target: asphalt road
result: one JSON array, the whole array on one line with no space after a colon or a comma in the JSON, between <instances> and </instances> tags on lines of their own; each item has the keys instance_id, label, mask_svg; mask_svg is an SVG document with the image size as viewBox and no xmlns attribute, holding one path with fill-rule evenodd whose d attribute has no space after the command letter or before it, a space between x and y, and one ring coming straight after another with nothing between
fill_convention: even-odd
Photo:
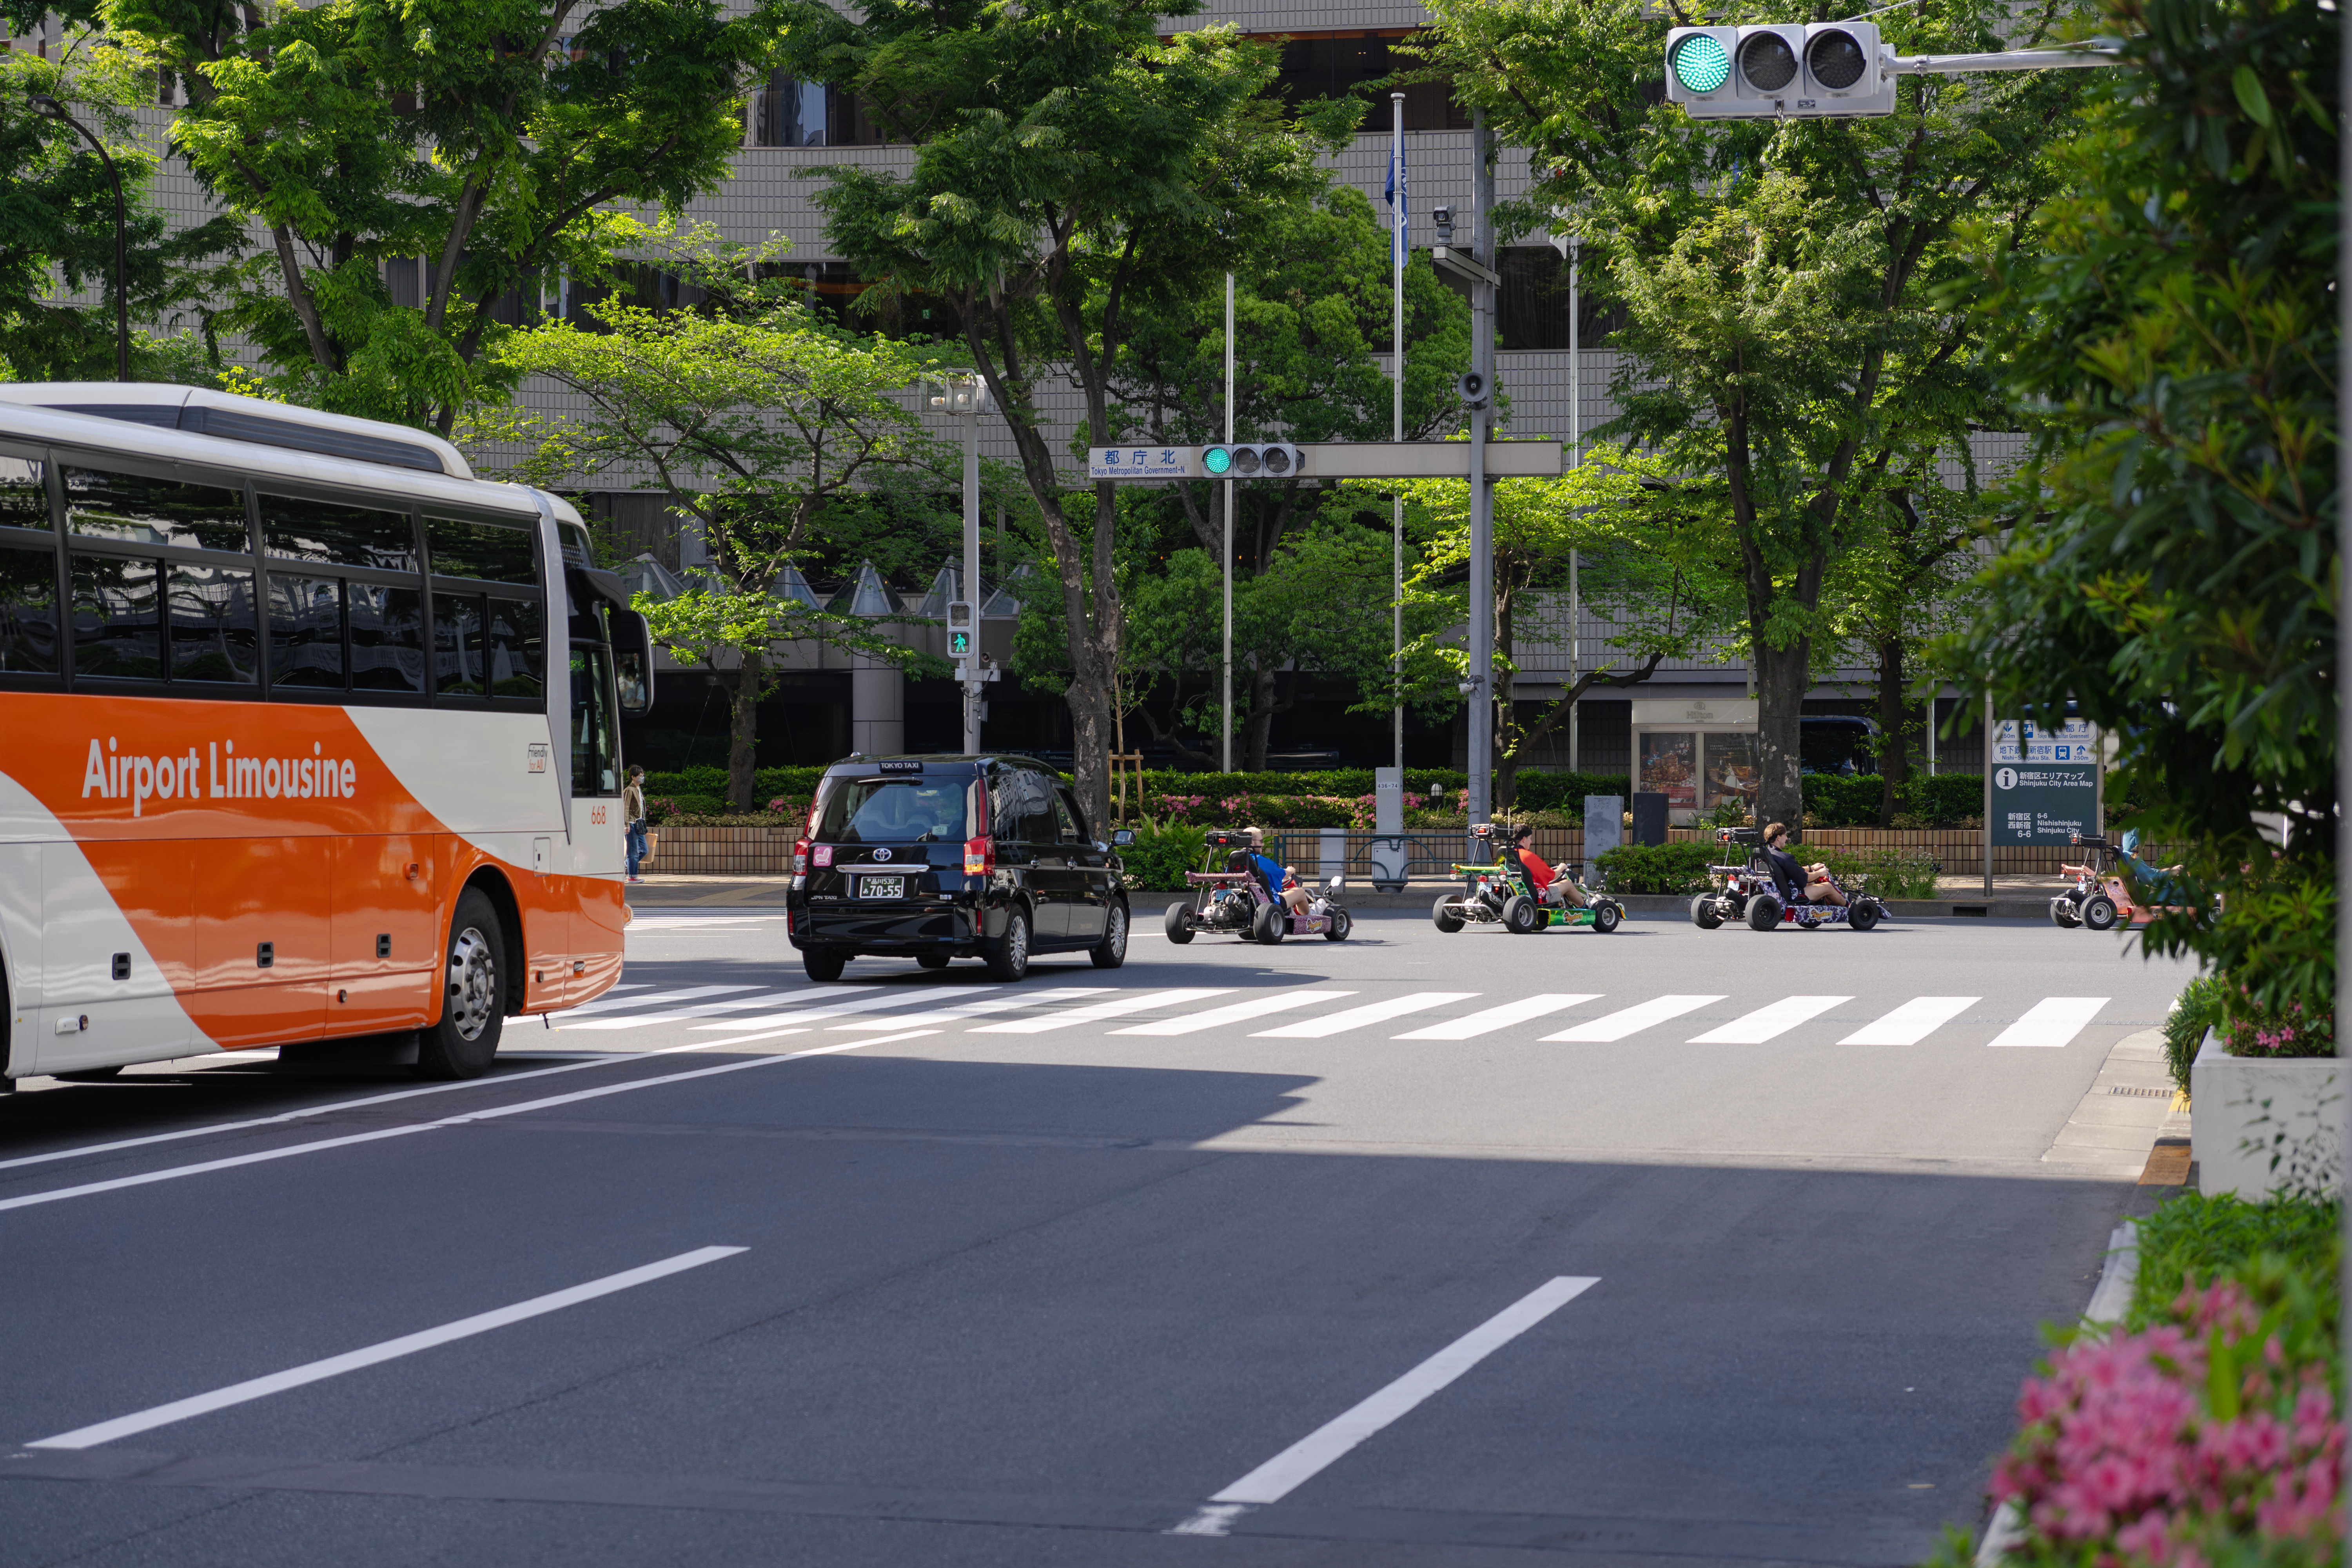
<instances>
[{"instance_id":1,"label":"asphalt road","mask_svg":"<svg viewBox=\"0 0 2352 1568\"><path fill-rule=\"evenodd\" d=\"M2184 971L2089 933L1987 921L1765 934L1636 919L1619 932L1439 933L1415 915L1366 917L1348 943L1168 945L1148 912L1124 970L1047 959L1018 987L991 987L978 966L857 962L841 987L807 984L773 915L647 913L633 928L625 989L555 1029L512 1027L495 1076L467 1086L283 1074L247 1062L30 1089L0 1102L1 1564L1054 1564L1902 1563L1983 1517L1982 1489L2044 1323L2082 1310L2132 1184L2042 1161L2118 1038L2159 1023Z\"/></svg>"}]
</instances>

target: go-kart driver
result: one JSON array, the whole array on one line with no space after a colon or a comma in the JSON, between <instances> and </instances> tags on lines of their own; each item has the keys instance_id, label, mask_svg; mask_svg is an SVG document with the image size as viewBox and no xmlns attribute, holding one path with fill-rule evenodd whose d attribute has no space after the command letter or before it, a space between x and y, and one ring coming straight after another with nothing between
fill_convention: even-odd
<instances>
[{"instance_id":1,"label":"go-kart driver","mask_svg":"<svg viewBox=\"0 0 2352 1568\"><path fill-rule=\"evenodd\" d=\"M1264 840L1263 829L1254 826L1243 829L1250 843L1249 860L1272 898L1292 913L1305 913L1308 903L1308 893L1303 887L1285 887L1286 874L1285 869L1261 852Z\"/></svg>"},{"instance_id":2,"label":"go-kart driver","mask_svg":"<svg viewBox=\"0 0 2352 1568\"><path fill-rule=\"evenodd\" d=\"M1784 823L1774 822L1767 826L1763 839L1765 854L1774 868L1775 878L1784 889L1798 889L1798 895L1810 902L1845 905L1848 898L1831 879L1825 862L1801 867L1784 847L1790 830Z\"/></svg>"},{"instance_id":3,"label":"go-kart driver","mask_svg":"<svg viewBox=\"0 0 2352 1568\"><path fill-rule=\"evenodd\" d=\"M1554 907L1587 908L1587 901L1573 879L1567 875L1565 863L1559 867L1549 865L1528 845L1536 831L1531 826L1520 826L1512 833L1512 847L1535 889L1538 902Z\"/></svg>"}]
</instances>

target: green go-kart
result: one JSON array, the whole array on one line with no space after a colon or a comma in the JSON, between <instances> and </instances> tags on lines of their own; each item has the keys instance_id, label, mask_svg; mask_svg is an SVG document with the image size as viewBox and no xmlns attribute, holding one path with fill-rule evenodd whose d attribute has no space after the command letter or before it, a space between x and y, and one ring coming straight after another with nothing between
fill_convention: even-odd
<instances>
[{"instance_id":1,"label":"green go-kart","mask_svg":"<svg viewBox=\"0 0 2352 1568\"><path fill-rule=\"evenodd\" d=\"M1623 906L1606 895L1593 893L1578 884L1586 900L1585 907L1553 907L1542 903L1522 862L1501 847L1492 825L1475 825L1470 831L1481 847L1495 847L1494 860L1454 865L1453 870L1466 880L1465 892L1440 896L1433 906L1433 921L1440 931L1457 932L1469 923L1498 923L1513 934L1528 934L1558 923L1565 927L1589 926L1603 934L1616 931L1623 919Z\"/></svg>"}]
</instances>

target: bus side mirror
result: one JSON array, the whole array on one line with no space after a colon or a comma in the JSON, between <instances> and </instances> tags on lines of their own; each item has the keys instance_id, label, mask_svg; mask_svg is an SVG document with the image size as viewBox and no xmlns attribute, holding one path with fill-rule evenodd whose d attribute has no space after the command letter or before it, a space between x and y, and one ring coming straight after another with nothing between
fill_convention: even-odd
<instances>
[{"instance_id":1,"label":"bus side mirror","mask_svg":"<svg viewBox=\"0 0 2352 1568\"><path fill-rule=\"evenodd\" d=\"M614 610L610 616L619 709L626 715L637 719L649 713L654 702L655 679L651 636L646 617L635 610Z\"/></svg>"}]
</instances>

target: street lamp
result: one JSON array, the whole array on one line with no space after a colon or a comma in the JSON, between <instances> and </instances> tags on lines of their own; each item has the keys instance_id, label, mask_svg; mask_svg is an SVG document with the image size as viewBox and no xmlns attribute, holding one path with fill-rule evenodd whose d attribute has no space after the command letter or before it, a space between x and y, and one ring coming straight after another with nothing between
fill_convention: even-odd
<instances>
[{"instance_id":1,"label":"street lamp","mask_svg":"<svg viewBox=\"0 0 2352 1568\"><path fill-rule=\"evenodd\" d=\"M116 211L115 230L115 273L118 381L131 380L127 303L127 211L120 175L114 161L100 139L68 113L56 98L42 94L31 94L27 99L36 110L66 124L87 140L100 160L109 175L113 192Z\"/></svg>"}]
</instances>

